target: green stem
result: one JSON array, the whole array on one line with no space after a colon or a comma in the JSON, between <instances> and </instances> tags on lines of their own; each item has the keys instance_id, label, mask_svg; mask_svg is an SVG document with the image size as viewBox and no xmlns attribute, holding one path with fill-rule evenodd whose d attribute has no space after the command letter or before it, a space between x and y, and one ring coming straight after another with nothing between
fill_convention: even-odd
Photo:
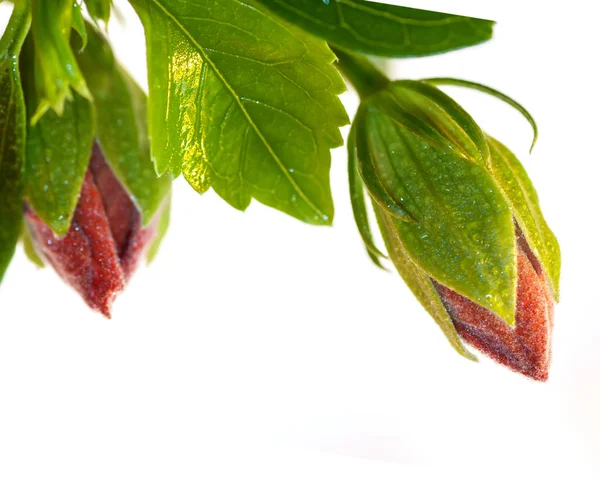
<instances>
[{"instance_id":1,"label":"green stem","mask_svg":"<svg viewBox=\"0 0 600 478\"><path fill-rule=\"evenodd\" d=\"M339 60L336 64L338 69L347 79L351 83L362 99L363 99L383 89L391 80L378 69L364 56L353 54L341 49L331 46L330 47Z\"/></svg>"}]
</instances>

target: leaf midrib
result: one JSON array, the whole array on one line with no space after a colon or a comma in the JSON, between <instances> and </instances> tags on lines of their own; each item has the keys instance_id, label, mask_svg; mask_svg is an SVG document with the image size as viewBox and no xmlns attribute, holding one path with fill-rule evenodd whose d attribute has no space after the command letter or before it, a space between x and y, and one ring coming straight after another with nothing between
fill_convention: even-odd
<instances>
[{"instance_id":1,"label":"leaf midrib","mask_svg":"<svg viewBox=\"0 0 600 478\"><path fill-rule=\"evenodd\" d=\"M250 125L265 147L294 189L310 208L322 217L327 216L308 197L296 182L285 167L252 119L250 115L243 105L239 96L207 54L204 49L194 38L190 33L164 5L158 0L150 0L173 22L198 49L204 61L206 61L233 97Z\"/></svg>"}]
</instances>

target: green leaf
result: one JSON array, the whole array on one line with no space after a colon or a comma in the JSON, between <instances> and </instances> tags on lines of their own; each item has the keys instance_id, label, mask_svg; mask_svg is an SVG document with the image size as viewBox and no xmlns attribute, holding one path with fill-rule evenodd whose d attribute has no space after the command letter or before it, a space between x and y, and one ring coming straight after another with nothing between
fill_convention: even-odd
<instances>
[{"instance_id":1,"label":"green leaf","mask_svg":"<svg viewBox=\"0 0 600 478\"><path fill-rule=\"evenodd\" d=\"M78 94L74 94L72 100L65 102L62 116L57 115L54 111L49 111L34 124L30 122L27 129L25 177L26 184L25 196L31 206L45 223L59 236L67 233L78 198L89 160L94 136L94 124L92 104ZM38 100L36 93L31 42L28 42L22 56L23 84L26 99L28 118L33 118Z\"/></svg>"},{"instance_id":2,"label":"green leaf","mask_svg":"<svg viewBox=\"0 0 600 478\"><path fill-rule=\"evenodd\" d=\"M50 107L60 116L65 108L65 102L73 97L71 87L83 97L91 100L90 94L77 65L74 54L69 43L70 34L73 23L73 0L32 0L32 24L31 28L35 49L35 82L39 103L35 112L31 117L33 123L37 122Z\"/></svg>"},{"instance_id":3,"label":"green leaf","mask_svg":"<svg viewBox=\"0 0 600 478\"><path fill-rule=\"evenodd\" d=\"M333 207L329 183L330 148L343 144L338 127L349 122L337 95L345 90L344 82L332 65L335 58L325 43L278 19L265 10L254 0L239 2L231 0L196 0L185 2L173 0L132 0L144 26L146 35L149 78L149 125L153 158L159 174L169 172L176 175L183 171L185 177L196 190L203 193L211 184L217 193L233 206L243 210L250 204L252 198L309 223L331 224Z\"/></svg>"},{"instance_id":4,"label":"green leaf","mask_svg":"<svg viewBox=\"0 0 600 478\"><path fill-rule=\"evenodd\" d=\"M348 140L348 171L350 196L353 214L356 224L368 254L372 261L380 268L385 269L381 263L380 257L386 257L376 246L373 240L365 202L364 189L364 185L357 168L356 133L355 125L352 126Z\"/></svg>"},{"instance_id":5,"label":"green leaf","mask_svg":"<svg viewBox=\"0 0 600 478\"><path fill-rule=\"evenodd\" d=\"M81 5L76 2L73 5L73 29L77 32L81 39L81 50L85 49L87 42L87 33Z\"/></svg>"},{"instance_id":6,"label":"green leaf","mask_svg":"<svg viewBox=\"0 0 600 478\"><path fill-rule=\"evenodd\" d=\"M414 57L441 53L481 43L491 38L494 22L478 19L361 0L335 0L330 2L321 0L259 0L266 6L278 15L337 46L366 54L391 57Z\"/></svg>"},{"instance_id":7,"label":"green leaf","mask_svg":"<svg viewBox=\"0 0 600 478\"><path fill-rule=\"evenodd\" d=\"M6 29L0 41L0 130L2 134L0 138L0 284L12 258L20 235L23 212L23 170L25 155L26 113L23 94L21 86L18 58L23 42L30 25L29 7L28 2L23 1L16 4Z\"/></svg>"},{"instance_id":8,"label":"green leaf","mask_svg":"<svg viewBox=\"0 0 600 478\"><path fill-rule=\"evenodd\" d=\"M170 221L171 202L172 194L170 191L159 213L160 215L157 222L157 231L154 239L147 252L147 262L151 263L155 258L166 234Z\"/></svg>"},{"instance_id":9,"label":"green leaf","mask_svg":"<svg viewBox=\"0 0 600 478\"><path fill-rule=\"evenodd\" d=\"M26 224L24 222L21 238L24 252L29 260L39 268L44 268L45 264L36 251L30 231Z\"/></svg>"},{"instance_id":10,"label":"green leaf","mask_svg":"<svg viewBox=\"0 0 600 478\"><path fill-rule=\"evenodd\" d=\"M397 223L397 233L409 257L430 277L496 313L508 323L513 325L516 297L516 248L512 214L508 203L487 170L483 167L463 158L454 151L423 140L395 118L375 109L371 109L366 119L366 131L373 164L378 176L391 196L401 202L414 221ZM359 157L359 162L367 161L367 158Z\"/></svg>"},{"instance_id":11,"label":"green leaf","mask_svg":"<svg viewBox=\"0 0 600 478\"><path fill-rule=\"evenodd\" d=\"M109 22L112 4L112 0L84 0L89 14L94 21L102 20L105 24Z\"/></svg>"},{"instance_id":12,"label":"green leaf","mask_svg":"<svg viewBox=\"0 0 600 478\"><path fill-rule=\"evenodd\" d=\"M144 93L115 60L110 46L99 31L88 24L88 46L78 57L80 68L94 97L96 136L102 151L115 174L131 195L141 212L144 226L148 225L163 202L171 186L171 180L168 175L157 177L150 155L147 122L146 97Z\"/></svg>"},{"instance_id":13,"label":"green leaf","mask_svg":"<svg viewBox=\"0 0 600 478\"><path fill-rule=\"evenodd\" d=\"M384 241L391 259L399 273L408 286L419 301L439 326L454 349L461 355L473 361L477 361L476 357L467 350L460 339L452 321L437 292L429 276L422 271L408 256L398 235L398 229L402 223L392 217L374 203L375 212Z\"/></svg>"},{"instance_id":14,"label":"green leaf","mask_svg":"<svg viewBox=\"0 0 600 478\"><path fill-rule=\"evenodd\" d=\"M524 234L531 249L541 264L548 278L556 300L559 300L559 286L561 262L560 248L557 240L544 219L539 203L538 196L524 168L511 151L498 141L488 136L491 152L491 170L496 180L511 204L515 218Z\"/></svg>"},{"instance_id":15,"label":"green leaf","mask_svg":"<svg viewBox=\"0 0 600 478\"><path fill-rule=\"evenodd\" d=\"M507 103L522 114L532 127L534 135L530 149L530 153L535 145L538 137L538 127L533 117L526 108L512 98L497 90L488 86L465 80L450 78L430 78L422 80L423 81L435 85L446 85L463 87L468 88L485 93Z\"/></svg>"}]
</instances>

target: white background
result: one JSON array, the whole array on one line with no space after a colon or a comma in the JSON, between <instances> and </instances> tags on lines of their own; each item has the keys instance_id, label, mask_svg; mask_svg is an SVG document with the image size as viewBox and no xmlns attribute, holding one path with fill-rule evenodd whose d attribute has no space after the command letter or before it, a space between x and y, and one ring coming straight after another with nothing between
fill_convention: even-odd
<instances>
[{"instance_id":1,"label":"white background","mask_svg":"<svg viewBox=\"0 0 600 478\"><path fill-rule=\"evenodd\" d=\"M455 76L492 85L524 103L538 120L541 136L532 156L527 154L531 133L526 121L508 107L478 93L449 89L490 133L506 143L521 157L537 187L547 219L561 242L563 257L562 300L556 312L553 362L549 383L538 385L483 358L475 365L456 355L396 274L380 272L367 259L352 220L347 193L344 149L333 152L332 182L337 214L333 228L310 227L256 203L245 213L235 211L211 192L199 197L182 179L176 181L171 228L155 264L138 272L126 293L117 300L111 322L89 311L75 293L65 287L51 270L36 271L19 250L0 290L0 477L273 476L450 476L459 469L489 477L503 467L514 467L513 477L527 470L555 469L579 477L600 475L600 316L598 303L599 110L597 8L593 0L545 1L413 0L399 3L498 20L494 40L479 47L442 56L394 63L395 77ZM127 30L116 23L109 29L119 56L137 79L145 80L142 30L126 7ZM356 108L356 96L350 92L343 96L350 113ZM415 469L414 464L436 465L438 471Z\"/></svg>"}]
</instances>

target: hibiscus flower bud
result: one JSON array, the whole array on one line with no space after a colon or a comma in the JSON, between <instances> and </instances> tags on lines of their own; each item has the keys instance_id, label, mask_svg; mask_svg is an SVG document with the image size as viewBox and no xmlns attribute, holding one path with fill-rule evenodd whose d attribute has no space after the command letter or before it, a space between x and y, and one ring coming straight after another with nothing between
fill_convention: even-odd
<instances>
[{"instance_id":1,"label":"hibiscus flower bud","mask_svg":"<svg viewBox=\"0 0 600 478\"><path fill-rule=\"evenodd\" d=\"M118 293L122 291L145 253L156 233L156 219L146 227L142 227L140 212L107 163L98 145L94 143L89 164L81 190L78 202L67 234L59 238L31 207L26 207L25 217L36 250L46 263L52 266L63 280L74 288L91 308L109 317L112 303Z\"/></svg>"},{"instance_id":2,"label":"hibiscus flower bud","mask_svg":"<svg viewBox=\"0 0 600 478\"><path fill-rule=\"evenodd\" d=\"M363 86L361 103L353 123L348 143L351 196L355 218L369 255L379 266L382 255L375 245L369 227L363 187L368 191L389 257L414 294L440 326L455 349L466 357L475 358L464 345L471 346L511 369L534 379L544 381L548 376L554 304L558 297L560 258L558 243L543 218L536 193L525 171L517 159L504 145L484 134L471 116L447 95L427 81L390 81L379 76L373 81L359 73ZM492 93L515 106L531 118L520 105L490 88L455 80L459 83Z\"/></svg>"},{"instance_id":3,"label":"hibiscus flower bud","mask_svg":"<svg viewBox=\"0 0 600 478\"><path fill-rule=\"evenodd\" d=\"M517 286L517 300L515 312L515 324L514 329L490 311L448 288L434 281L434 285L447 310L460 337L466 342L511 369L537 380L543 381L547 380L551 354L551 335L554 311L554 300L543 271L538 260L532 252L521 232L518 231L517 269L518 273Z\"/></svg>"}]
</instances>

